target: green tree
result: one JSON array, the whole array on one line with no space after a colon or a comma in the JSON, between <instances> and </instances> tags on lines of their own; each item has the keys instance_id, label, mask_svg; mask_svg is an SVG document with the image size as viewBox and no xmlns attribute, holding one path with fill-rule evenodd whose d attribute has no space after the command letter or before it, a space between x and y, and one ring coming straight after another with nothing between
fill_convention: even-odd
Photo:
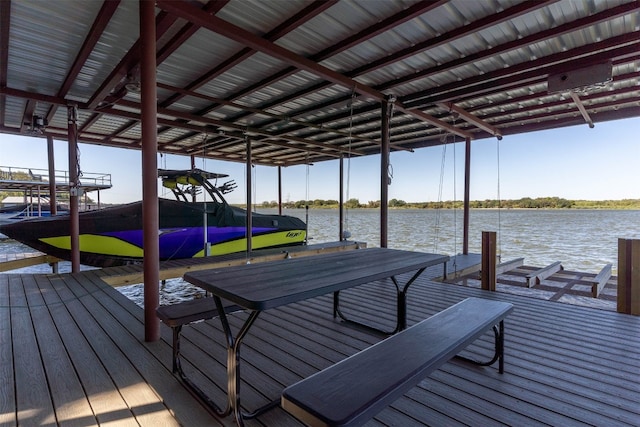
<instances>
[{"instance_id":1,"label":"green tree","mask_svg":"<svg viewBox=\"0 0 640 427\"><path fill-rule=\"evenodd\" d=\"M360 207L360 204L359 199L355 198L351 198L345 202L345 205L346 207L351 209Z\"/></svg>"},{"instance_id":2,"label":"green tree","mask_svg":"<svg viewBox=\"0 0 640 427\"><path fill-rule=\"evenodd\" d=\"M399 200L394 198L388 202L388 206L391 207L401 207L406 206L407 203L403 200Z\"/></svg>"}]
</instances>

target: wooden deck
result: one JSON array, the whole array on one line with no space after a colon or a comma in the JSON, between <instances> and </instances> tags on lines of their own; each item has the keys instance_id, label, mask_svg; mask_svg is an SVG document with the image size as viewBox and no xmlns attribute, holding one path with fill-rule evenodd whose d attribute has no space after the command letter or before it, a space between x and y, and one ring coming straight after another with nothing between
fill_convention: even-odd
<instances>
[{"instance_id":1,"label":"wooden deck","mask_svg":"<svg viewBox=\"0 0 640 427\"><path fill-rule=\"evenodd\" d=\"M7 254L0 254L0 272L9 271L35 265L49 263L49 264L58 262L61 259L39 252L29 252L31 253Z\"/></svg>"},{"instance_id":2,"label":"wooden deck","mask_svg":"<svg viewBox=\"0 0 640 427\"><path fill-rule=\"evenodd\" d=\"M218 424L171 374L171 332L162 325L162 342L143 343L143 310L102 280L105 271L93 270L77 274L49 275L0 275L0 425L155 425L205 426ZM640 425L640 317L521 296L430 281L423 276L409 290L408 320L410 325L472 295L515 303L515 312L506 320L506 346L505 375L500 375L495 368L479 368L454 359L377 416L369 425L563 425L594 425L607 426ZM278 396L284 387L378 341L379 337L334 321L331 315L332 299L329 295L264 313L245 340L243 350L243 406L250 410ZM184 369L219 403L224 399L226 354L220 324L215 319L183 328ZM343 310L385 327L393 324L394 303L388 303L390 282L382 281L342 293ZM246 425L284 426L300 424L279 408L250 421ZM491 355L492 337L487 335L467 350L467 356L480 357ZM239 326L246 316L245 312L231 315L233 325ZM435 267L431 277L442 275L442 267ZM233 425L230 419L224 419L223 425Z\"/></svg>"}]
</instances>

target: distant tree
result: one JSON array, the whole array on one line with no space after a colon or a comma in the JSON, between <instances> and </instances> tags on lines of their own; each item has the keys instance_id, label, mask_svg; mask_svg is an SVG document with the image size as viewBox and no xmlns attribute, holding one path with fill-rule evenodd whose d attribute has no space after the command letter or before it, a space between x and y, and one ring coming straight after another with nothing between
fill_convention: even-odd
<instances>
[{"instance_id":1,"label":"distant tree","mask_svg":"<svg viewBox=\"0 0 640 427\"><path fill-rule=\"evenodd\" d=\"M407 203L403 200L399 200L394 198L388 202L388 206L391 207L401 207L406 206Z\"/></svg>"},{"instance_id":2,"label":"distant tree","mask_svg":"<svg viewBox=\"0 0 640 427\"><path fill-rule=\"evenodd\" d=\"M359 208L360 206L360 204L359 199L355 198L351 198L345 202L345 207L353 209L354 208Z\"/></svg>"}]
</instances>

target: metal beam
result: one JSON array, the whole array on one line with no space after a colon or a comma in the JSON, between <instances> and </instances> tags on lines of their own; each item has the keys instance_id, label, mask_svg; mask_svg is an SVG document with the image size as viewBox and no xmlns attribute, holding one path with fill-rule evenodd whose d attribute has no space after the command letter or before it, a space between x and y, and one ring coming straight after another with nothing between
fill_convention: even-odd
<instances>
[{"instance_id":1,"label":"metal beam","mask_svg":"<svg viewBox=\"0 0 640 427\"><path fill-rule=\"evenodd\" d=\"M352 89L354 92L381 102L385 100L385 94L335 71L323 66L312 60L304 57L275 44L244 29L214 16L203 14L201 10L187 3L176 3L166 0L157 0L158 7L209 30L256 50L281 60L339 85ZM443 126L452 133L460 134L457 130L423 112L405 111L420 120L425 121L435 126ZM471 136L465 133L464 137Z\"/></svg>"},{"instance_id":2,"label":"metal beam","mask_svg":"<svg viewBox=\"0 0 640 427\"><path fill-rule=\"evenodd\" d=\"M367 138L361 137L357 135L350 135L340 130L329 127L291 118L292 117L272 113L262 109L254 108L231 101L202 94L173 86L167 84L159 83L157 87L175 92L187 96L192 96L200 99L204 99L220 105L228 106L256 114L273 118L282 121L290 122L298 125L302 128L308 128L320 130L324 132L337 134L345 137L349 136L356 139L368 142L373 142L377 143L377 141ZM290 130L286 129L276 135L286 135Z\"/></svg>"},{"instance_id":3,"label":"metal beam","mask_svg":"<svg viewBox=\"0 0 640 427\"><path fill-rule=\"evenodd\" d=\"M69 216L70 220L69 225L70 244L72 272L76 273L80 271L80 254L79 231L79 196L78 192L79 188L79 172L77 144L78 143L77 132L77 107L72 105L67 107L68 122L68 152L69 186Z\"/></svg>"},{"instance_id":4,"label":"metal beam","mask_svg":"<svg viewBox=\"0 0 640 427\"><path fill-rule=\"evenodd\" d=\"M29 126L33 125L33 115L36 106L36 102L32 100L27 100L23 114L23 118L21 123L20 132L25 134Z\"/></svg>"},{"instance_id":5,"label":"metal beam","mask_svg":"<svg viewBox=\"0 0 640 427\"><path fill-rule=\"evenodd\" d=\"M472 134L461 130L456 127L434 117L420 110L407 108L400 102L396 102L396 108L400 111L426 122L434 126L445 130L450 133L466 138L473 138Z\"/></svg>"},{"instance_id":6,"label":"metal beam","mask_svg":"<svg viewBox=\"0 0 640 427\"><path fill-rule=\"evenodd\" d=\"M569 93L574 102L581 114L585 121L589 126L590 128L594 128L594 124L588 113L585 108L583 103L580 98L578 94L573 91Z\"/></svg>"},{"instance_id":7,"label":"metal beam","mask_svg":"<svg viewBox=\"0 0 640 427\"><path fill-rule=\"evenodd\" d=\"M503 109L509 106L518 106L517 110L513 110L514 113L519 113L542 109L538 103L532 104L531 101L547 96L547 91L539 91L517 97L507 98L501 101L488 104L480 104L465 109L473 114L486 108L497 110ZM591 100L603 97L617 97L632 94L637 90L634 82L632 86L586 95L581 96L581 100ZM640 78L640 71L616 75L613 79L613 84L620 83L622 86L626 80L632 80ZM505 110L483 115L484 120L501 117L510 113ZM560 106L568 101L563 100L544 102L544 108L555 107ZM492 95L502 92L502 90L496 90L485 95ZM621 64L631 62L634 60L621 62L617 64ZM519 108L519 103L528 104ZM461 98L460 103L466 100ZM540 82L543 82L541 77Z\"/></svg>"},{"instance_id":8,"label":"metal beam","mask_svg":"<svg viewBox=\"0 0 640 427\"><path fill-rule=\"evenodd\" d=\"M290 32L335 4L338 0L315 0L314 2L289 19L284 22L263 36L266 40L274 41ZM187 85L186 89L192 91L204 85L252 56L257 51L250 48L243 48L227 59L197 79ZM177 92L159 104L165 108L183 97L185 93ZM193 28L194 33L199 27L189 23L189 26Z\"/></svg>"},{"instance_id":9,"label":"metal beam","mask_svg":"<svg viewBox=\"0 0 640 427\"><path fill-rule=\"evenodd\" d=\"M464 178L464 182L463 223L463 244L462 255L468 255L469 251L470 206L470 191L471 175L470 177L471 169L471 140L467 138L465 141L465 165L464 169L465 173Z\"/></svg>"},{"instance_id":10,"label":"metal beam","mask_svg":"<svg viewBox=\"0 0 640 427\"><path fill-rule=\"evenodd\" d=\"M0 89L7 87L9 47L11 11L11 0L0 1ZM5 126L6 96L0 91L0 126Z\"/></svg>"},{"instance_id":11,"label":"metal beam","mask_svg":"<svg viewBox=\"0 0 640 427\"><path fill-rule=\"evenodd\" d=\"M418 2L404 10L369 27L352 36L347 37L317 53L309 58L314 61L319 62L335 55L375 36L391 29L430 10L447 2L449 0L441 0L437 1L424 1ZM261 89L298 71L297 67L289 67L235 93L228 97L229 100L237 99L247 94ZM267 104L264 108L268 108L285 103L293 99L295 99L329 86L333 83L327 82L323 82L317 87L307 88L288 96L276 100ZM198 112L203 114L214 110L218 105L214 104ZM238 116L235 120L246 117L250 114L246 113Z\"/></svg>"},{"instance_id":12,"label":"metal beam","mask_svg":"<svg viewBox=\"0 0 640 427\"><path fill-rule=\"evenodd\" d=\"M524 2L512 7L479 19L461 27L454 28L452 30L436 36L427 38L421 42L415 43L409 47L387 55L380 59L366 64L348 73L351 76L355 76L370 72L374 70L382 68L398 61L408 58L454 41L525 14L544 7L545 7L560 0L545 0L543 1L534 1Z\"/></svg>"},{"instance_id":13,"label":"metal beam","mask_svg":"<svg viewBox=\"0 0 640 427\"><path fill-rule=\"evenodd\" d=\"M452 103L438 103L437 105L444 109L457 114L461 118L467 122L499 138L503 137L502 136L500 130L494 126L493 126L474 115L468 112Z\"/></svg>"},{"instance_id":14,"label":"metal beam","mask_svg":"<svg viewBox=\"0 0 640 427\"><path fill-rule=\"evenodd\" d=\"M246 254L247 260L251 260L252 244L252 152L251 139L245 134L246 148L246 161L245 165L246 169L246 243Z\"/></svg>"},{"instance_id":15,"label":"metal beam","mask_svg":"<svg viewBox=\"0 0 640 427\"><path fill-rule=\"evenodd\" d=\"M338 153L349 151L338 147L332 146L306 139L293 136L282 136L276 135L258 128L249 127L235 124L212 118L197 116L192 114L164 108L158 108L158 113L167 116L171 116L185 120L186 122L182 121L163 119L159 119L157 123L177 128L196 130L200 132L208 131L201 126L193 125L187 122L198 122L226 128L230 128L242 132L247 132L251 134L260 135L266 138L281 139L304 144L326 150L332 150ZM111 108L102 110L111 114L123 117L135 118L140 116L136 113L132 113ZM121 100L118 104L132 108L141 108L138 104L134 102ZM356 150L351 150L353 154L363 155L365 154ZM212 133L217 131L217 129L211 129Z\"/></svg>"},{"instance_id":16,"label":"metal beam","mask_svg":"<svg viewBox=\"0 0 640 427\"><path fill-rule=\"evenodd\" d=\"M133 45L90 99L87 104L89 109L95 109L119 85L129 72L140 65L141 59L141 37ZM175 17L165 13L160 13L154 20L154 33L156 37L160 37L166 33L176 20Z\"/></svg>"},{"instance_id":17,"label":"metal beam","mask_svg":"<svg viewBox=\"0 0 640 427\"><path fill-rule=\"evenodd\" d=\"M631 2L579 19L536 33L484 50L445 63L403 76L376 87L380 90L385 90L438 74L447 72L453 69L484 60L502 53L522 48L540 42L560 37L565 34L585 29L599 23L631 13L640 9L640 2ZM448 43L456 39L458 30L463 34L468 34L463 30L457 28L448 33L451 37L447 38Z\"/></svg>"},{"instance_id":18,"label":"metal beam","mask_svg":"<svg viewBox=\"0 0 640 427\"><path fill-rule=\"evenodd\" d=\"M461 82L453 82L412 94L400 99L410 108L420 108L440 102L455 101L460 97L478 96L490 91L494 91L510 84L516 84L523 85L532 80L547 76L569 68L580 68L590 64L599 63L603 61L637 57L637 53L640 48L640 31L636 31L575 48L564 52L560 52L543 57L536 60L522 63L465 79Z\"/></svg>"},{"instance_id":19,"label":"metal beam","mask_svg":"<svg viewBox=\"0 0 640 427\"><path fill-rule=\"evenodd\" d=\"M247 46L257 51L261 52L328 80L336 84L353 89L358 93L379 101L384 100L384 94L302 56L295 53L218 17L205 14L198 8L188 3L177 3L166 0L158 0L157 4L161 9L225 37Z\"/></svg>"}]
</instances>

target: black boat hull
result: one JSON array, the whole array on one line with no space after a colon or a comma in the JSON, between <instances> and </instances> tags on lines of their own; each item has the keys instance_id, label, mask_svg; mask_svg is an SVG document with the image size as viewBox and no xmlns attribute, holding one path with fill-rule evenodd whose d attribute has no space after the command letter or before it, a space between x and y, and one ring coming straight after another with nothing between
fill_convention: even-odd
<instances>
[{"instance_id":1,"label":"black boat hull","mask_svg":"<svg viewBox=\"0 0 640 427\"><path fill-rule=\"evenodd\" d=\"M205 256L205 251L209 250L209 255L222 255L246 250L246 211L228 205L195 203L159 199L159 226L160 260L180 259ZM128 204L95 211L83 212L79 215L80 227L80 260L82 264L99 267L122 265L141 262L143 258L143 215L141 202ZM65 215L26 220L0 227L0 232L37 250L65 260L71 260L69 228L69 217ZM252 249L303 244L306 238L306 225L299 219L291 216L252 214ZM207 244L204 237L205 210L206 208Z\"/></svg>"}]
</instances>

